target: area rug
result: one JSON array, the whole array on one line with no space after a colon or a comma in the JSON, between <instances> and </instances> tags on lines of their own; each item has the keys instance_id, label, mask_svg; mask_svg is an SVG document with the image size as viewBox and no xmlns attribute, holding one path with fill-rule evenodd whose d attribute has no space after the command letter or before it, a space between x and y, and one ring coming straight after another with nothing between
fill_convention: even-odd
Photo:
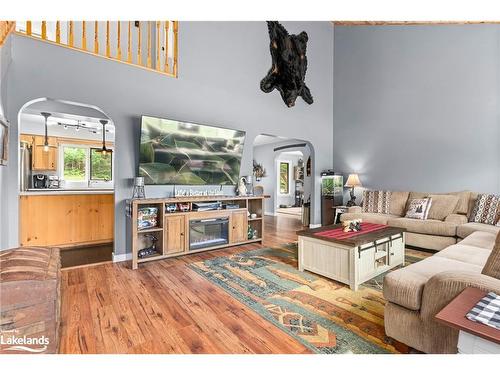
<instances>
[{"instance_id":1,"label":"area rug","mask_svg":"<svg viewBox=\"0 0 500 375\"><path fill-rule=\"evenodd\" d=\"M345 285L308 272L297 271L297 245L293 243L274 248L266 248L248 251L228 256L224 256L190 264L189 267L245 304L261 316L299 341L316 353L359 353L364 354L387 353L409 353L411 348L386 336L384 329L384 301L382 293L383 274L364 284L355 292ZM423 259L430 254L412 251L406 253L406 264L413 263Z\"/></svg>"}]
</instances>

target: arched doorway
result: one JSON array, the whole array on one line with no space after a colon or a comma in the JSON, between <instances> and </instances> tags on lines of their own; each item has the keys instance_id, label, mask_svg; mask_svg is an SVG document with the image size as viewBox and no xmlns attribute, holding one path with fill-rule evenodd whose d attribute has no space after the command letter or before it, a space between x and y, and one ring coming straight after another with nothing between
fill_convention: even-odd
<instances>
[{"instance_id":1,"label":"arched doorway","mask_svg":"<svg viewBox=\"0 0 500 375\"><path fill-rule=\"evenodd\" d=\"M114 233L114 150L115 128L113 121L98 106L48 98L39 98L26 103L18 113L19 159L19 174L18 185L20 205L19 214L19 240L21 246L55 246L61 248L61 260L63 268L103 262L112 260Z\"/></svg>"},{"instance_id":2,"label":"arched doorway","mask_svg":"<svg viewBox=\"0 0 500 375\"><path fill-rule=\"evenodd\" d=\"M272 197L266 201L265 214L273 216L280 215L288 215L302 220L302 209L304 202L313 207L316 198L314 172L314 149L310 142L302 140L270 135L262 134L254 139L253 152L254 163L260 164L266 171L266 176L261 178L259 183L263 186L264 193ZM307 219L306 223L312 221Z\"/></svg>"}]
</instances>

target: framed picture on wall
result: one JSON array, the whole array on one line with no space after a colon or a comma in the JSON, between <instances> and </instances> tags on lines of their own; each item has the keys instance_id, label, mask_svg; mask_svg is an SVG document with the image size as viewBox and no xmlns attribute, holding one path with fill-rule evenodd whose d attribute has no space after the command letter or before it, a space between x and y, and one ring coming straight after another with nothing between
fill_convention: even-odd
<instances>
[{"instance_id":1,"label":"framed picture on wall","mask_svg":"<svg viewBox=\"0 0 500 375\"><path fill-rule=\"evenodd\" d=\"M8 146L9 130L9 126L7 120L2 116L0 116L0 165L5 165L7 164L8 154Z\"/></svg>"}]
</instances>

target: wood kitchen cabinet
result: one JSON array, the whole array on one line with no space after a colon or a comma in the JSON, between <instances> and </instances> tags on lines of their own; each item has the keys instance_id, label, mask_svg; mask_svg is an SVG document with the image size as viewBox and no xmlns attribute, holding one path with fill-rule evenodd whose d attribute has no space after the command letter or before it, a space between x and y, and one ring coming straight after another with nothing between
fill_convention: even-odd
<instances>
[{"instance_id":1,"label":"wood kitchen cabinet","mask_svg":"<svg viewBox=\"0 0 500 375\"><path fill-rule=\"evenodd\" d=\"M61 246L91 244L112 242L114 235L114 194L62 194L51 194L47 195L21 195L20 200L20 246Z\"/></svg>"},{"instance_id":2,"label":"wood kitchen cabinet","mask_svg":"<svg viewBox=\"0 0 500 375\"><path fill-rule=\"evenodd\" d=\"M231 215L231 243L238 243L246 241L248 238L248 225L247 210L243 211L233 212Z\"/></svg>"},{"instance_id":3,"label":"wood kitchen cabinet","mask_svg":"<svg viewBox=\"0 0 500 375\"><path fill-rule=\"evenodd\" d=\"M174 215L170 216L165 216L164 223L164 254L172 254L181 252L185 252L186 240L185 228L186 226L186 220L185 215Z\"/></svg>"},{"instance_id":4,"label":"wood kitchen cabinet","mask_svg":"<svg viewBox=\"0 0 500 375\"><path fill-rule=\"evenodd\" d=\"M33 145L34 141L34 137L33 135L25 134L21 134L20 137L19 141L22 142L26 142L31 147Z\"/></svg>"},{"instance_id":5,"label":"wood kitchen cabinet","mask_svg":"<svg viewBox=\"0 0 500 375\"><path fill-rule=\"evenodd\" d=\"M48 137L49 149L48 151L44 151L44 136L36 136L35 134L34 139L32 153L32 171L43 170L48 170L57 171L57 163L58 151L57 138L53 137Z\"/></svg>"}]
</instances>

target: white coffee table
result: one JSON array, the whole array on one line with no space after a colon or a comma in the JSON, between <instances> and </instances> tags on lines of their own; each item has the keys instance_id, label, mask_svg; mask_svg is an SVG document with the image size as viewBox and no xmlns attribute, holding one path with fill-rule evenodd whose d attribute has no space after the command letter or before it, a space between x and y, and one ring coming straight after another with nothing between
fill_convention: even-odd
<instances>
[{"instance_id":1,"label":"white coffee table","mask_svg":"<svg viewBox=\"0 0 500 375\"><path fill-rule=\"evenodd\" d=\"M318 233L341 227L339 225L332 225L318 228L305 230L297 232L298 236L298 267L300 271L307 270L346 284L353 290L357 290L359 285L397 266L404 264L405 258L405 232L404 228L388 227L368 233L359 232L355 236L345 239L337 239L319 236Z\"/></svg>"}]
</instances>

